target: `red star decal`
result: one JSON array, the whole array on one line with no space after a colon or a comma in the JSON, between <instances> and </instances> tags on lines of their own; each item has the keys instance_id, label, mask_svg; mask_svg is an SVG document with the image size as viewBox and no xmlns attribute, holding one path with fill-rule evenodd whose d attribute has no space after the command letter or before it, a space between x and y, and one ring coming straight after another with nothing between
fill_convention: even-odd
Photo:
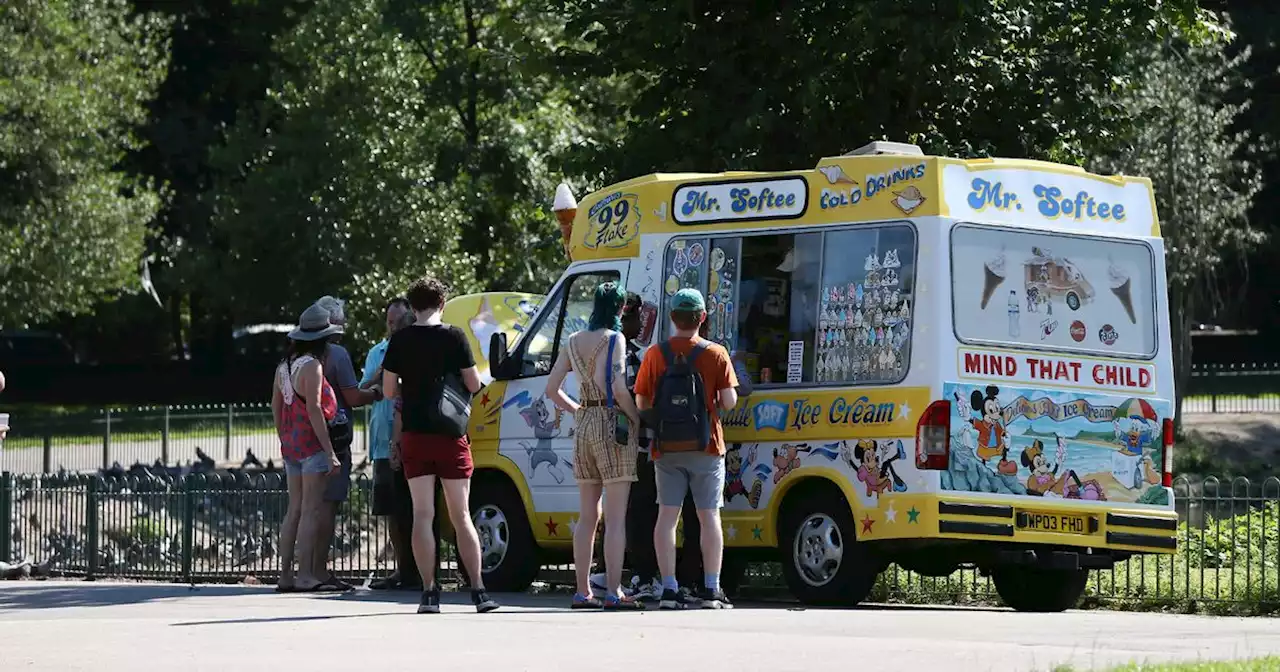
<instances>
[{"instance_id":1,"label":"red star decal","mask_svg":"<svg viewBox=\"0 0 1280 672\"><path fill-rule=\"evenodd\" d=\"M869 514L864 514L864 519L860 522L862 522L862 530L864 533L868 533L872 531L873 526L876 521L870 518Z\"/></svg>"},{"instance_id":2,"label":"red star decal","mask_svg":"<svg viewBox=\"0 0 1280 672\"><path fill-rule=\"evenodd\" d=\"M489 396L486 391L482 396L481 402L483 406L487 407L490 402Z\"/></svg>"},{"instance_id":3,"label":"red star decal","mask_svg":"<svg viewBox=\"0 0 1280 672\"><path fill-rule=\"evenodd\" d=\"M547 521L543 524L548 528L548 533L552 536L558 536L558 523L555 522L553 518L549 517Z\"/></svg>"}]
</instances>

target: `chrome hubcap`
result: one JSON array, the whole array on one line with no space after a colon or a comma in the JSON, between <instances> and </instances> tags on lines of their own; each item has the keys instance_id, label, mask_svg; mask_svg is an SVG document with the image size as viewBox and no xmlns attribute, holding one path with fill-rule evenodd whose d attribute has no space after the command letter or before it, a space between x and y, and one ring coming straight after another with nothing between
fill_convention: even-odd
<instances>
[{"instance_id":1,"label":"chrome hubcap","mask_svg":"<svg viewBox=\"0 0 1280 672\"><path fill-rule=\"evenodd\" d=\"M473 513L473 522L478 534L481 548L481 556L482 572L488 572L492 571L501 565L507 553L509 542L509 529L506 517L502 511L493 505L484 505Z\"/></svg>"},{"instance_id":2,"label":"chrome hubcap","mask_svg":"<svg viewBox=\"0 0 1280 672\"><path fill-rule=\"evenodd\" d=\"M813 587L822 587L832 581L839 571L843 555L843 544L839 529L832 518L822 513L812 513L801 525L793 546L793 562L802 580Z\"/></svg>"}]
</instances>

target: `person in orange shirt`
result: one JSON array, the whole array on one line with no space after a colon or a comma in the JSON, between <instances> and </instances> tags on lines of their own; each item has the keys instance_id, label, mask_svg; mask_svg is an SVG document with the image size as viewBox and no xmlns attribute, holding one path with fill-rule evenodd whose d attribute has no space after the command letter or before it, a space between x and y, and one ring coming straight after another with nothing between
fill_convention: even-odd
<instances>
[{"instance_id":1,"label":"person in orange shirt","mask_svg":"<svg viewBox=\"0 0 1280 672\"><path fill-rule=\"evenodd\" d=\"M725 479L725 447L718 409L732 409L737 403L737 379L730 356L724 347L698 337L699 328L706 318L706 307L702 294L695 289L683 289L673 297L670 317L676 334L665 344L649 348L637 376L635 389L638 407L656 433L650 448L655 467L658 495L659 513L654 532L654 544L664 587L659 609L680 609L698 606L706 608L732 608L719 583L724 543L720 517ZM682 387L681 378L668 375L669 371L679 371L678 364L686 360L694 374L695 388L700 388L705 406L702 418L705 441L679 442L664 437L668 420L662 417L666 398ZM691 594L680 590L675 574L676 557L675 538L677 523L686 494L690 492L698 514L705 583Z\"/></svg>"}]
</instances>

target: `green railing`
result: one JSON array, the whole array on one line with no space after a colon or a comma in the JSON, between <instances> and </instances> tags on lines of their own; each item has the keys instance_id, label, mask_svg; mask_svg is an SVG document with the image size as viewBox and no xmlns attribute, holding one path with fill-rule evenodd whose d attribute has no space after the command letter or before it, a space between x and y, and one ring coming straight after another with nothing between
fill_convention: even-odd
<instances>
[{"instance_id":1,"label":"green railing","mask_svg":"<svg viewBox=\"0 0 1280 672\"><path fill-rule=\"evenodd\" d=\"M109 477L97 474L3 475L0 485L0 557L30 560L32 573L89 578L113 578L197 582L238 582L250 577L270 584L278 573L278 530L288 499L280 472L188 474L184 476L151 473ZM1193 483L1182 477L1174 483L1181 520L1178 552L1171 556L1138 556L1109 569L1092 572L1085 606L1171 609L1250 614L1280 612L1280 479L1270 478L1260 485L1240 478L1225 484L1211 478ZM370 515L370 480L363 474L355 475L350 500L341 508L332 555L334 573L352 582L391 571L393 562L384 519ZM990 581L969 568L944 578L924 578L893 566L883 574L872 600L920 603L999 603ZM785 597L778 563L750 564L743 582L744 592ZM547 566L542 578L551 584L567 581L567 566ZM453 560L445 559L446 580L452 578Z\"/></svg>"}]
</instances>

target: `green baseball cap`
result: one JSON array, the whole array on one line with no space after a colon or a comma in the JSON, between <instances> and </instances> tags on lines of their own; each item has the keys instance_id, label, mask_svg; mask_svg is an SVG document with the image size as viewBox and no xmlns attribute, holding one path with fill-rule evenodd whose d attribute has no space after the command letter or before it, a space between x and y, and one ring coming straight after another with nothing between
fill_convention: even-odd
<instances>
[{"instance_id":1,"label":"green baseball cap","mask_svg":"<svg viewBox=\"0 0 1280 672\"><path fill-rule=\"evenodd\" d=\"M679 290L674 296L671 305L673 311L705 312L706 308L703 296L698 290L689 288Z\"/></svg>"}]
</instances>

